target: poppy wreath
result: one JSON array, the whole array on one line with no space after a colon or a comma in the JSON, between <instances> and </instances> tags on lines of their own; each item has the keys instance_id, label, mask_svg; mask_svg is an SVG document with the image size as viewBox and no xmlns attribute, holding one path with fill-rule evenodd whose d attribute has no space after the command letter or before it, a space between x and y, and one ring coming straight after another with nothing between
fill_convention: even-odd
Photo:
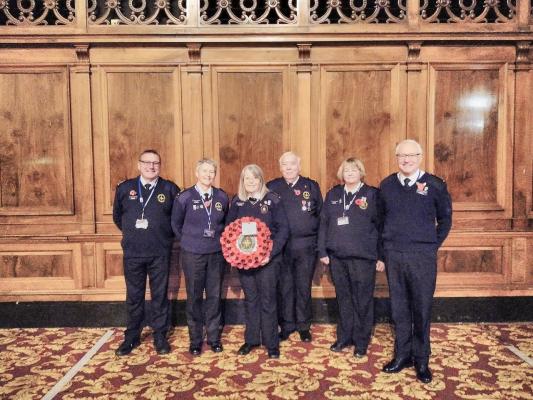
<instances>
[{"instance_id":1,"label":"poppy wreath","mask_svg":"<svg viewBox=\"0 0 533 400\"><path fill-rule=\"evenodd\" d=\"M271 233L267 225L262 221L253 217L242 217L227 225L220 239L223 255L227 262L234 267L240 269L254 269L260 267L263 260L270 255L273 245L271 238ZM242 235L242 225L244 222L255 223L257 228L257 235L246 236Z\"/></svg>"}]
</instances>

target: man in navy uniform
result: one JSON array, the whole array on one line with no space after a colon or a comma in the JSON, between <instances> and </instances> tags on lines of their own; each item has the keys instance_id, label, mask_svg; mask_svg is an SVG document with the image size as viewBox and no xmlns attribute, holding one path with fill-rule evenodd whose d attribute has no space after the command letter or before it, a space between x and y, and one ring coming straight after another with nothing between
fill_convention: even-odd
<instances>
[{"instance_id":1,"label":"man in navy uniform","mask_svg":"<svg viewBox=\"0 0 533 400\"><path fill-rule=\"evenodd\" d=\"M172 228L176 236L180 241L181 253L180 251L181 266L184 272L187 294L186 311L190 342L189 352L193 355L197 356L201 354L204 337L204 324L206 328L207 341L213 352L220 352L224 350L220 340L221 310L221 293L225 262L221 249L220 238L225 226L225 221L229 206L229 200L227 194L222 190L213 186L217 170L217 165L215 161L210 159L202 159L197 162L196 171L197 183L176 196L172 213Z\"/></svg>"},{"instance_id":2,"label":"man in navy uniform","mask_svg":"<svg viewBox=\"0 0 533 400\"><path fill-rule=\"evenodd\" d=\"M147 275L149 277L151 297L151 324L155 349L158 354L166 354L171 351L167 340L169 305L167 294L170 256L174 236L172 231L170 218L174 199L180 189L175 184L160 177L161 157L155 150L145 150L140 154L138 164L139 176L120 183L116 190L113 208L113 221L122 232L123 236L121 243L124 255L124 273L126 284L127 326L124 341L114 353L119 356L127 355L136 347L140 345L140 337L143 326L146 284Z\"/></svg>"},{"instance_id":3,"label":"man in navy uniform","mask_svg":"<svg viewBox=\"0 0 533 400\"><path fill-rule=\"evenodd\" d=\"M316 262L317 237L321 210L323 201L319 185L313 180L300 175L301 170L300 159L294 152L285 152L279 160L282 177L270 181L267 185L269 189L277 193L280 197L288 218L290 233L289 239L284 251L282 265L280 269L279 289L280 295L280 321L281 331L279 335L281 340L286 340L293 331L298 330L301 340L308 343L313 339L310 332L311 314L311 288Z\"/></svg>"},{"instance_id":4,"label":"man in navy uniform","mask_svg":"<svg viewBox=\"0 0 533 400\"><path fill-rule=\"evenodd\" d=\"M422 148L415 140L404 140L397 145L396 150L399 172L391 175L380 183L384 221L382 237L385 256L385 262L390 294L392 318L395 328L395 358L383 367L383 372L396 373L407 367L415 366L417 379L424 383L431 383L432 375L428 365L430 353L430 326L432 302L435 289L437 269L437 251L449 233L452 222L452 205L445 181L420 169L422 158Z\"/></svg>"}]
</instances>

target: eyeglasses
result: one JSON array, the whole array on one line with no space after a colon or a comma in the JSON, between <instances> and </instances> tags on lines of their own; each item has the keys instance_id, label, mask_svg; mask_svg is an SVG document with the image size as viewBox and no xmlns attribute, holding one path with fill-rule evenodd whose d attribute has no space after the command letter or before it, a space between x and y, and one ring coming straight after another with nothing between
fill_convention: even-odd
<instances>
[{"instance_id":1,"label":"eyeglasses","mask_svg":"<svg viewBox=\"0 0 533 400\"><path fill-rule=\"evenodd\" d=\"M150 166L150 165L154 167L159 167L161 163L160 161L154 161L156 162L149 161L139 160L140 163L146 166Z\"/></svg>"},{"instance_id":2,"label":"eyeglasses","mask_svg":"<svg viewBox=\"0 0 533 400\"><path fill-rule=\"evenodd\" d=\"M396 154L396 157L399 159L412 159L416 158L422 154L420 153L416 153L412 154Z\"/></svg>"}]
</instances>

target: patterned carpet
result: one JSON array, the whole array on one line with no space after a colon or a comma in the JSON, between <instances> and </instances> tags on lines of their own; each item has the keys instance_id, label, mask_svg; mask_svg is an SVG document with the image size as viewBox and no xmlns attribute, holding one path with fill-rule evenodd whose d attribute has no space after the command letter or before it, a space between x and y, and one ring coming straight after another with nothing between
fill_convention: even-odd
<instances>
[{"instance_id":1,"label":"patterned carpet","mask_svg":"<svg viewBox=\"0 0 533 400\"><path fill-rule=\"evenodd\" d=\"M156 356L150 336L145 337L143 344L128 357L116 358L113 351L123 338L120 329L100 350L56 398L65 399L180 399L212 400L327 399L343 400L464 399L497 400L533 399L533 369L507 349L505 345L513 345L533 358L533 323L516 324L432 324L433 355L430 365L434 373L434 381L426 386L417 382L413 368L391 375L380 372L382 365L392 356L392 333L389 325L377 325L367 358L355 359L350 348L339 354L330 352L329 347L334 339L334 325L313 325L313 343L300 343L297 333L282 344L280 360L269 360L263 349L258 349L246 356L237 356L236 351L243 341L243 326L226 327L223 336L224 352L216 355L206 348L200 358L188 355L188 339L186 328L177 327L170 338L173 351L167 356ZM107 329L0 329L0 399L39 399L94 345Z\"/></svg>"}]
</instances>

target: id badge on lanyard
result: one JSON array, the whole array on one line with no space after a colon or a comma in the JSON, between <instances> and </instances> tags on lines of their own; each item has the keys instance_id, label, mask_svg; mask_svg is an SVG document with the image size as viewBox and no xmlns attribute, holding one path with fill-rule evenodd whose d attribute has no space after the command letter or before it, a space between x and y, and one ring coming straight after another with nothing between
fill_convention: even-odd
<instances>
[{"instance_id":1,"label":"id badge on lanyard","mask_svg":"<svg viewBox=\"0 0 533 400\"><path fill-rule=\"evenodd\" d=\"M142 196L141 187L141 182L140 177L138 181L139 200L141 204L142 208L141 214L141 218L136 220L135 227L137 229L147 229L148 227L148 221L144 216L144 211L153 194L155 190L156 185L154 185L150 192L149 196L145 204L144 199Z\"/></svg>"}]
</instances>

